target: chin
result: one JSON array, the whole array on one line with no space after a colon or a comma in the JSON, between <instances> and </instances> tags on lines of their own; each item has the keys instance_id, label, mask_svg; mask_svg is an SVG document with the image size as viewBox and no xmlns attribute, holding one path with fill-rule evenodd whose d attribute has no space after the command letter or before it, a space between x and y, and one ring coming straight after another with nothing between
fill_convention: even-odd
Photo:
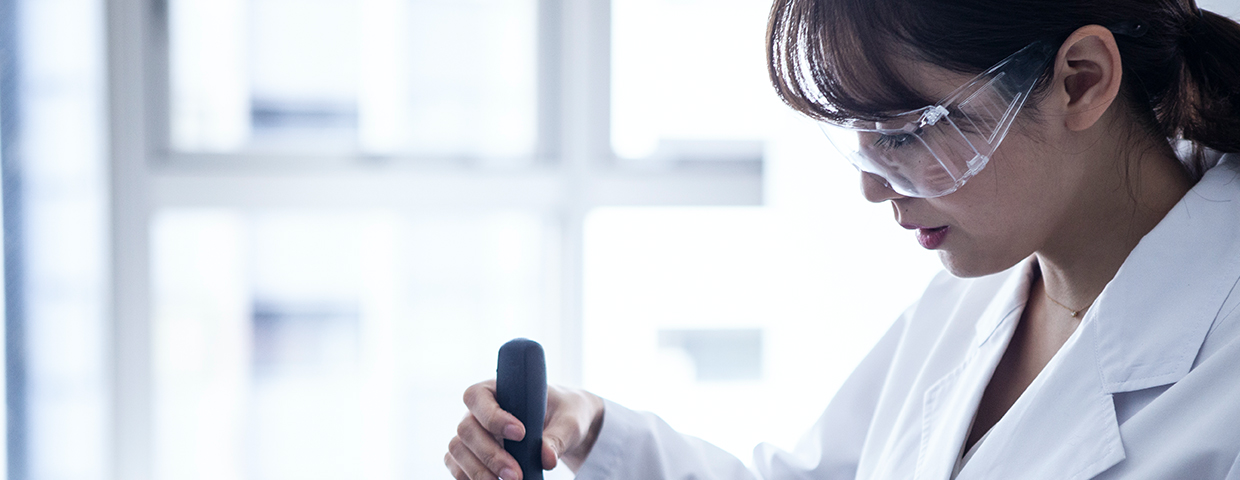
<instances>
[{"instance_id":1,"label":"chin","mask_svg":"<svg viewBox=\"0 0 1240 480\"><path fill-rule=\"evenodd\" d=\"M1004 261L979 255L967 255L939 249L938 254L941 262L945 269L954 276L962 278L974 278L998 273L1008 269L1020 262L1020 258L1014 261Z\"/></svg>"}]
</instances>

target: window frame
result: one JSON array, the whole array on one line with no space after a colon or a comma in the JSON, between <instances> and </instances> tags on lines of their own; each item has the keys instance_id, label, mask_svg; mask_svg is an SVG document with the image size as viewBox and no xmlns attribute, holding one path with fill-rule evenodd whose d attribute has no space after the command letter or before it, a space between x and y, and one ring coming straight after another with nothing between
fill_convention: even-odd
<instances>
[{"instance_id":1,"label":"window frame","mask_svg":"<svg viewBox=\"0 0 1240 480\"><path fill-rule=\"evenodd\" d=\"M583 225L589 210L601 206L748 206L764 204L762 162L687 162L656 169L628 167L613 156L610 142L611 0L538 0L537 154L532 166L515 170L472 166L456 160L402 156L377 158L361 155L190 154L170 150L167 0L112 0L106 3L111 268L110 357L112 478L152 479L152 423L150 225L153 213L168 207L223 207L249 211L273 208L438 209L527 209L560 220L560 256L545 267L559 275L558 314L564 349L548 360L560 363L566 383L581 383ZM321 192L337 192L328 199Z\"/></svg>"}]
</instances>

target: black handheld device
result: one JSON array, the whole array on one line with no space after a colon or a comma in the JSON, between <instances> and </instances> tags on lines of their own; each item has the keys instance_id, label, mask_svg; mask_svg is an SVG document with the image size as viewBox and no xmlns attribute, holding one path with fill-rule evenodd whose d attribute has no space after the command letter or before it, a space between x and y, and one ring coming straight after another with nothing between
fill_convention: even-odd
<instances>
[{"instance_id":1,"label":"black handheld device","mask_svg":"<svg viewBox=\"0 0 1240 480\"><path fill-rule=\"evenodd\" d=\"M519 337L504 344L499 351L496 386L496 396L499 406L516 417L525 427L525 435L522 441L504 440L504 447L520 464L524 480L543 480L543 473L541 460L542 436L546 404L546 381L545 358L541 345L534 341Z\"/></svg>"}]
</instances>

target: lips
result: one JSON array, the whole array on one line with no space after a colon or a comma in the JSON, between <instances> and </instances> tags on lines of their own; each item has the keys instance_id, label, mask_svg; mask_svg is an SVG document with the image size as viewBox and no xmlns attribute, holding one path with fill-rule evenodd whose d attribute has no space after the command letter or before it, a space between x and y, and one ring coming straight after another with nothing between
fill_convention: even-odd
<instances>
[{"instance_id":1,"label":"lips","mask_svg":"<svg viewBox=\"0 0 1240 480\"><path fill-rule=\"evenodd\" d=\"M930 229L924 228L917 230L917 238L920 245L927 249L936 249L942 244L950 227L944 226Z\"/></svg>"},{"instance_id":2,"label":"lips","mask_svg":"<svg viewBox=\"0 0 1240 480\"><path fill-rule=\"evenodd\" d=\"M917 230L916 235L918 242L923 248L930 249L936 249L943 243L949 231L949 226L931 227L909 224L901 224L902 227L911 230Z\"/></svg>"}]
</instances>

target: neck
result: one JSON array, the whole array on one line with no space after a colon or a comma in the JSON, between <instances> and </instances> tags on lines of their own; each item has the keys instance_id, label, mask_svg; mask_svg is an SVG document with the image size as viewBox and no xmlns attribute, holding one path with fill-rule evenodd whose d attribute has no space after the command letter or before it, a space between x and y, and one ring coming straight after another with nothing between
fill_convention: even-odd
<instances>
[{"instance_id":1,"label":"neck","mask_svg":"<svg viewBox=\"0 0 1240 480\"><path fill-rule=\"evenodd\" d=\"M1046 295L1070 309L1084 309L1091 305L1141 239L1158 224L1191 187L1193 182L1182 169L1170 148L1164 146L1136 150L1132 156L1114 161L1092 163L1096 165L1110 165L1092 179L1098 181L1092 188L1078 189L1084 192L1074 205L1089 206L1073 215L1065 216L1066 220L1057 230L1058 234L1041 250L1036 253ZM1115 144L1113 152L1122 150Z\"/></svg>"}]
</instances>

